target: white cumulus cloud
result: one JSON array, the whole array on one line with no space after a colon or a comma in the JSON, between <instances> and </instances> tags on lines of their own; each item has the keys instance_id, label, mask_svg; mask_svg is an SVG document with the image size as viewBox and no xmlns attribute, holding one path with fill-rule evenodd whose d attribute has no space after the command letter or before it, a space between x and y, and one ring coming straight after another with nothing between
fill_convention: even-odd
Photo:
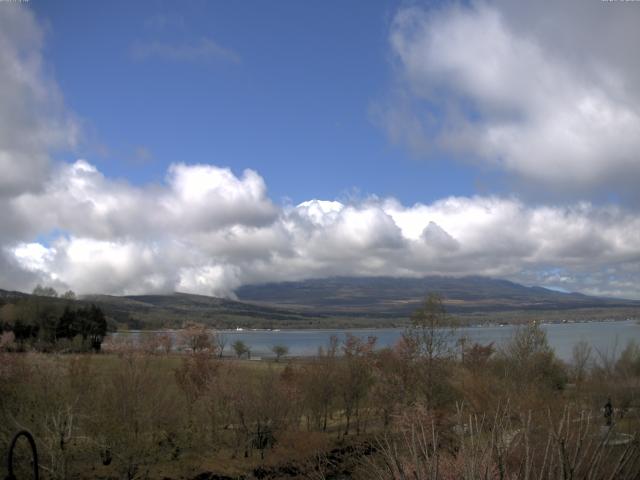
<instances>
[{"instance_id":1,"label":"white cumulus cloud","mask_svg":"<svg viewBox=\"0 0 640 480\"><path fill-rule=\"evenodd\" d=\"M277 206L269 199L264 181L256 172L246 171L239 177L227 169L211 165L172 165L164 183L140 188L104 177L95 167L83 160L62 166L40 193L22 194L10 204L30 227L23 240L4 245L13 263L33 276L24 280L32 285L36 280L81 292L134 293L181 291L230 296L238 286L248 283L339 275L387 275L402 276L482 274L600 294L612 294L640 298L640 215L618 206L596 206L584 201L564 207L543 205L529 206L517 199L491 196L451 197L428 204L404 205L392 198L380 199L374 197L348 203L313 199L294 206ZM50 238L48 242L33 242L37 236ZM11 287L9 279L2 279L4 288Z\"/></svg>"},{"instance_id":2,"label":"white cumulus cloud","mask_svg":"<svg viewBox=\"0 0 640 480\"><path fill-rule=\"evenodd\" d=\"M73 147L77 142L78 128L72 116L65 110L61 94L56 83L46 72L42 55L43 43L43 33L31 12L20 4L4 4L0 6L0 173L0 198L38 188L46 177L49 165L49 155L52 150Z\"/></svg>"},{"instance_id":3,"label":"white cumulus cloud","mask_svg":"<svg viewBox=\"0 0 640 480\"><path fill-rule=\"evenodd\" d=\"M447 151L477 160L541 185L584 192L594 188L635 188L630 179L640 176L640 93L637 55L633 52L640 39L640 9L611 8L604 2L570 2L535 2L539 7L514 8L506 2L473 2L467 6L454 3L428 9L417 7L401 9L393 20L390 37L398 74L398 92L382 115L382 121L393 139L422 152Z\"/></svg>"}]
</instances>

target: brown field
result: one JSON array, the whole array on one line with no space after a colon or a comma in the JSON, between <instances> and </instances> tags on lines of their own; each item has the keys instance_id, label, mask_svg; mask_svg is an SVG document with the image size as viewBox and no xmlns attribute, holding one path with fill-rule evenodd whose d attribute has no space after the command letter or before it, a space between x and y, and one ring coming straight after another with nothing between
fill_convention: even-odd
<instances>
[{"instance_id":1,"label":"brown field","mask_svg":"<svg viewBox=\"0 0 640 480\"><path fill-rule=\"evenodd\" d=\"M619 359L593 357L586 344L576 349L573 365L564 365L553 356L542 331L534 325L521 328L503 351L495 352L491 346L465 345L461 357L441 348L438 338L420 328L393 349L375 350L375 342L350 337L343 345L331 344L317 358L274 361L219 358L212 346L185 353L162 354L143 345L128 345L113 353L85 354L3 353L0 357L0 442L3 457L15 431L25 428L35 434L43 478L208 478L206 472L230 478L336 478L404 478L414 470L420 479L486 478L538 478L583 478L595 471L593 478L636 478L640 470L638 435L640 428L640 347L630 343ZM24 474L29 462L23 445L19 447L16 469ZM611 398L613 427L606 427L603 406Z\"/></svg>"}]
</instances>

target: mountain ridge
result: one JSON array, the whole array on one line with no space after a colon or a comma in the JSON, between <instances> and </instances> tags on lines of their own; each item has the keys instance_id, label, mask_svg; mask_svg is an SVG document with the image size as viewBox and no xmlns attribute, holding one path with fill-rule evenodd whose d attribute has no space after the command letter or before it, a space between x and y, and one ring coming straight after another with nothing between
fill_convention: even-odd
<instances>
[{"instance_id":1,"label":"mountain ridge","mask_svg":"<svg viewBox=\"0 0 640 480\"><path fill-rule=\"evenodd\" d=\"M471 323L526 321L530 319L549 321L562 321L568 319L640 318L640 301L589 296L578 292L560 292L537 286L525 286L508 280L477 276L454 277L427 276L417 278L395 277L334 277L245 285L236 290L238 300L178 292L163 294L129 295L122 296L97 294L81 296L77 302L97 304L118 326L135 329L164 328L179 328L189 323L202 323L219 328L329 328L403 326L427 294L432 292L442 294L447 312ZM32 297L30 294L0 290L0 299L15 301ZM50 299L57 303L69 300Z\"/></svg>"},{"instance_id":2,"label":"mountain ridge","mask_svg":"<svg viewBox=\"0 0 640 480\"><path fill-rule=\"evenodd\" d=\"M411 308L416 308L427 293L441 293L446 306L454 311L522 309L537 309L631 306L640 305L640 301L589 296L578 292L560 292L537 286L528 287L508 280L477 276L454 277L440 276L426 276L417 278L395 277L334 277L296 281L247 285L236 290L238 300L243 301L294 306L301 308L328 308L335 311L353 310L362 305L380 311L396 311L405 313ZM400 302L405 308L397 307Z\"/></svg>"}]
</instances>

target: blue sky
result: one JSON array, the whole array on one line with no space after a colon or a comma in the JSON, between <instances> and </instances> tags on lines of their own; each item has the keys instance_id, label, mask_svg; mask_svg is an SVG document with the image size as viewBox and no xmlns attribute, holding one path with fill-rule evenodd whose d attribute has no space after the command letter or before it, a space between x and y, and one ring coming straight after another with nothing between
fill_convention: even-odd
<instances>
[{"instance_id":1,"label":"blue sky","mask_svg":"<svg viewBox=\"0 0 640 480\"><path fill-rule=\"evenodd\" d=\"M393 1L351 2L47 2L33 1L32 6L47 28L46 56L69 106L82 120L88 133L77 153L87 157L107 175L124 177L138 184L161 180L171 162L208 163L231 167L236 173L250 167L264 176L273 199L289 198L295 203L311 198L333 198L351 194L394 196L407 203L428 202L446 195L475 194L480 176L475 168L435 159L427 164L407 149L392 144L375 120L375 106L385 102L392 82L392 62L388 39L390 24L399 4ZM138 58L134 53L136 45L158 44L195 47L207 38L236 55L237 59L213 56L177 59L160 55ZM135 156L142 149L150 155L140 160Z\"/></svg>"},{"instance_id":2,"label":"blue sky","mask_svg":"<svg viewBox=\"0 0 640 480\"><path fill-rule=\"evenodd\" d=\"M85 293L139 293L181 291L232 297L239 286L250 283L342 275L387 275L410 277L429 275L484 275L562 290L640 299L640 60L634 47L640 44L640 3L569 0L561 2L463 1L180 1L97 2L31 0L27 2L0 2L0 229L0 288L31 290L36 282Z\"/></svg>"}]
</instances>

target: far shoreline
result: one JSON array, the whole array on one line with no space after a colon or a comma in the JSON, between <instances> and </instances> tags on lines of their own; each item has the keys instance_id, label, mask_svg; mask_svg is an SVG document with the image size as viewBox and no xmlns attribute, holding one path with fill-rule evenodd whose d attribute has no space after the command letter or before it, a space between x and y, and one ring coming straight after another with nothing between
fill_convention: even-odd
<instances>
[{"instance_id":1,"label":"far shoreline","mask_svg":"<svg viewBox=\"0 0 640 480\"><path fill-rule=\"evenodd\" d=\"M218 329L204 325L206 329L216 333L224 333L239 334L255 332L266 333L280 333L285 332L289 333L300 332L325 332L342 331L346 332L355 331L373 331L396 330L403 330L411 327L410 323L404 326L384 327L377 326L367 327L303 328L305 327L291 328L285 327L276 329L241 327L234 329ZM614 318L610 319L593 319L581 320L536 322L542 326L549 325L564 325L594 323L620 323L624 322L635 323L640 327L640 319L636 318ZM159 334L166 333L177 333L185 331L186 328L169 328L152 330L142 329L131 329L111 331L108 335L114 334L155 333ZM511 323L490 323L453 326L454 329L486 328L505 327L516 327L529 322L513 322Z\"/></svg>"}]
</instances>

